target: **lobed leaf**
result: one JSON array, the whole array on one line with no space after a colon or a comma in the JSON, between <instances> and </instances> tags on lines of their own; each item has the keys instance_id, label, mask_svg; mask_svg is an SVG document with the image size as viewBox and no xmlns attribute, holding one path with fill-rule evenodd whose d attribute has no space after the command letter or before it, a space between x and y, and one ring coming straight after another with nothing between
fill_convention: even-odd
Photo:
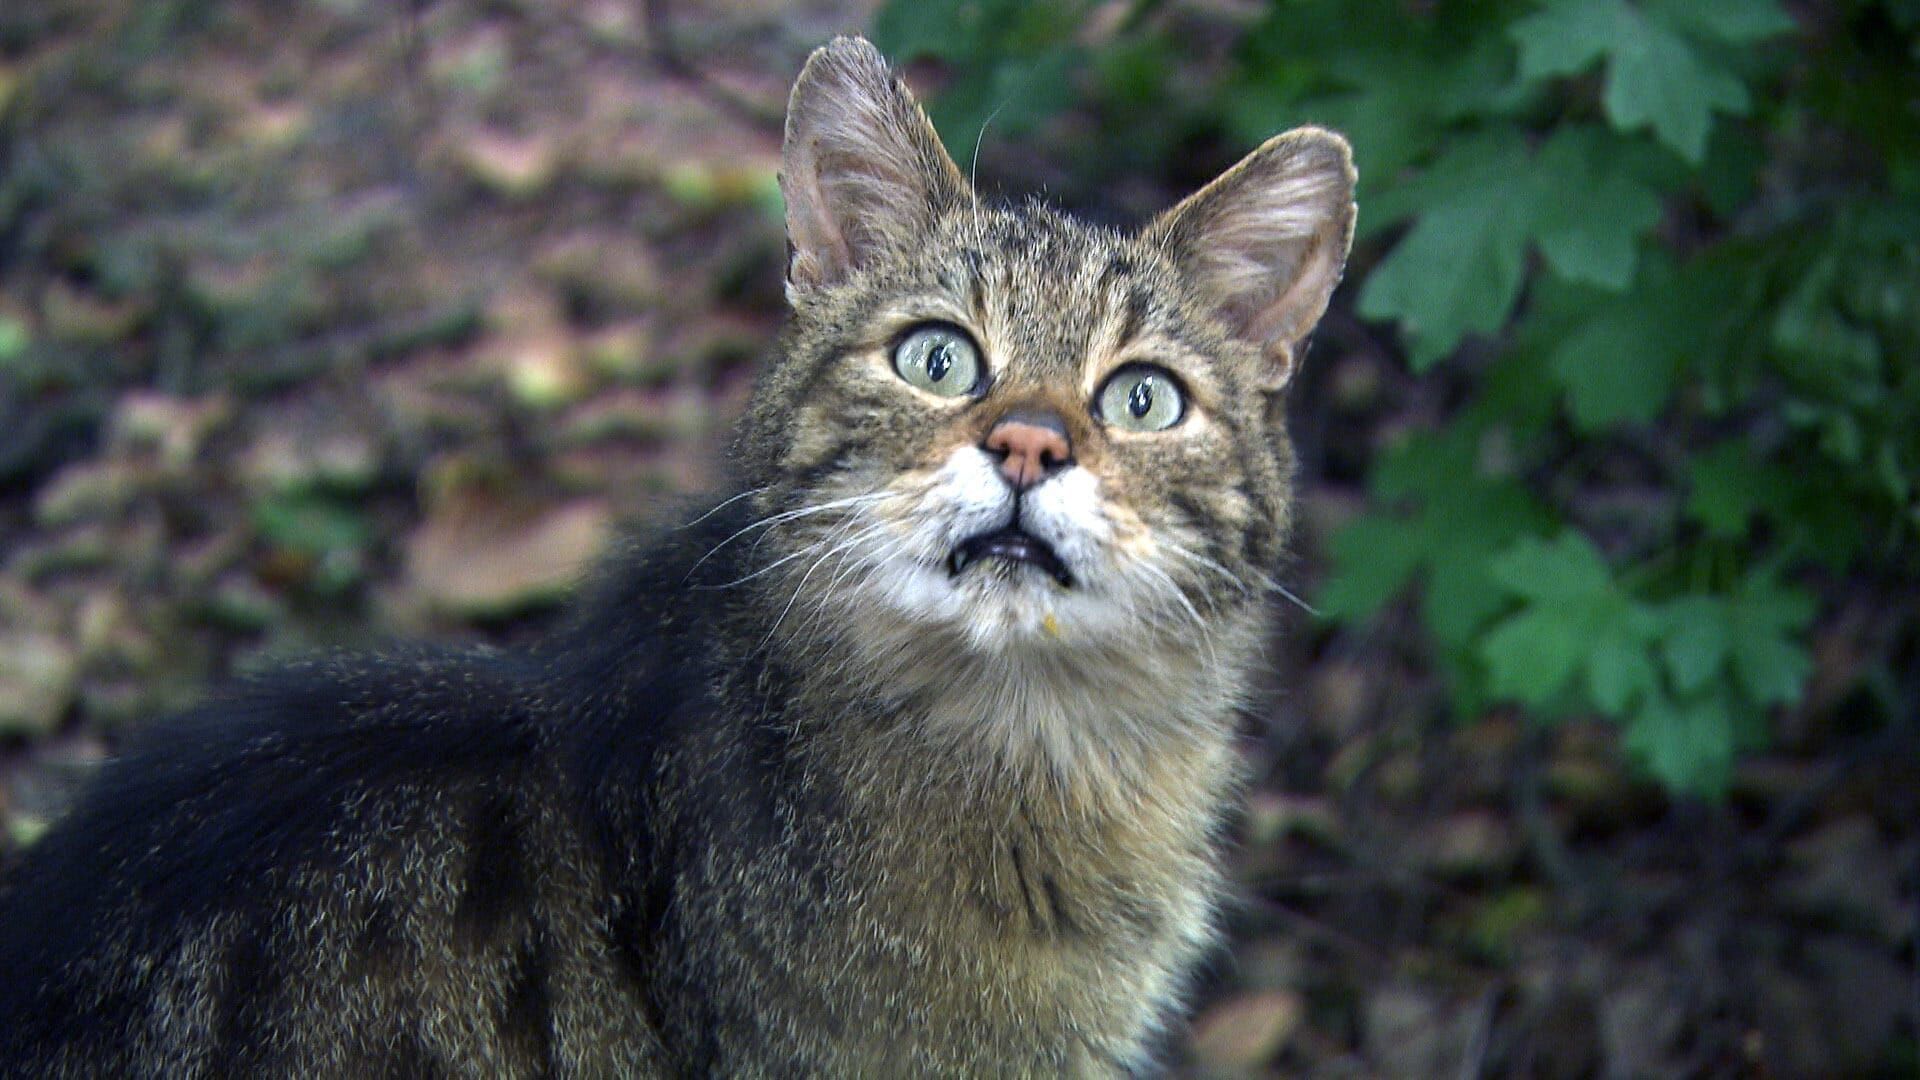
<instances>
[{"instance_id":1,"label":"lobed leaf","mask_svg":"<svg viewBox=\"0 0 1920 1080\"><path fill-rule=\"evenodd\" d=\"M1626 750L1645 765L1655 778L1669 789L1707 797L1718 797L1729 784L1736 745L1734 720L1723 697L1708 695L1677 702L1664 695L1654 695L1630 719L1623 739Z\"/></svg>"},{"instance_id":2,"label":"lobed leaf","mask_svg":"<svg viewBox=\"0 0 1920 1080\"><path fill-rule=\"evenodd\" d=\"M1747 44L1789 29L1793 25L1777 5L1763 0L1739 0L1733 4L1663 2L1634 5L1622 0L1554 0L1541 12L1515 22L1509 32L1519 49L1521 77L1532 80L1578 74L1603 59L1607 70L1602 100L1610 122L1621 131L1647 129L1694 165L1703 162L1715 112L1744 116L1752 104L1744 82L1698 45L1698 40Z\"/></svg>"},{"instance_id":3,"label":"lobed leaf","mask_svg":"<svg viewBox=\"0 0 1920 1080\"><path fill-rule=\"evenodd\" d=\"M1691 595L1672 602L1664 609L1663 654L1675 688L1684 694L1696 693L1721 674L1730 648L1729 630L1725 602L1718 598Z\"/></svg>"}]
</instances>

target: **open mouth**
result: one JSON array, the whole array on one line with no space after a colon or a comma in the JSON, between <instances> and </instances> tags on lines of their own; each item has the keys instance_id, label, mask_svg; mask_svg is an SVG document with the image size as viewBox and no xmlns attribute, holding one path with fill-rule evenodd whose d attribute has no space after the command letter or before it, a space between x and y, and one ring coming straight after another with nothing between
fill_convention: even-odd
<instances>
[{"instance_id":1,"label":"open mouth","mask_svg":"<svg viewBox=\"0 0 1920 1080\"><path fill-rule=\"evenodd\" d=\"M1008 526L995 531L978 535L963 542L953 551L949 561L951 572L955 577L980 560L991 557L1028 564L1048 574L1063 586L1072 587L1073 580L1065 565L1048 544L1015 526Z\"/></svg>"}]
</instances>

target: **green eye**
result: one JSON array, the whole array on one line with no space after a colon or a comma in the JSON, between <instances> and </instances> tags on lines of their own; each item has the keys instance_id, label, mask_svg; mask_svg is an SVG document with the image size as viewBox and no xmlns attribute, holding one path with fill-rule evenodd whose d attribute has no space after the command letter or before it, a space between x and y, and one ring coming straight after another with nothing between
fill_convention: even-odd
<instances>
[{"instance_id":1,"label":"green eye","mask_svg":"<svg viewBox=\"0 0 1920 1080\"><path fill-rule=\"evenodd\" d=\"M1097 395L1097 413L1110 426L1135 431L1159 431L1177 424L1184 416L1184 397L1178 382L1168 371L1147 365L1134 365L1121 369L1109 378Z\"/></svg>"},{"instance_id":2,"label":"green eye","mask_svg":"<svg viewBox=\"0 0 1920 1080\"><path fill-rule=\"evenodd\" d=\"M971 340L957 328L941 324L927 324L914 329L895 346L893 354L894 367L902 379L918 388L943 397L956 397L973 392L981 381L982 367L978 352Z\"/></svg>"}]
</instances>

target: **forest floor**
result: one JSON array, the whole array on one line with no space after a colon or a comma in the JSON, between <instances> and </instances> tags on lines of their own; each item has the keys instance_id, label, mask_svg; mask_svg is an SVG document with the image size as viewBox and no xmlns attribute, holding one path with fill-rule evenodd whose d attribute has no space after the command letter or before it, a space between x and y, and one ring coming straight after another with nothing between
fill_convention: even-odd
<instances>
[{"instance_id":1,"label":"forest floor","mask_svg":"<svg viewBox=\"0 0 1920 1080\"><path fill-rule=\"evenodd\" d=\"M280 4L178 0L39 0L0 12L0 822L0 863L12 864L132 722L191 701L224 677L302 650L421 636L510 642L535 631L622 518L658 518L719 482L725 433L783 316L777 158L785 89L809 47L868 19L859 0L637 3L626 0ZM1413 619L1396 610L1362 631L1334 629L1296 610L1274 652L1272 705L1249 720L1245 749L1255 781L1237 839L1227 944L1200 981L1193 1025L1173 1035L1169 1055L1190 1075L1920 1075L1914 1040L1920 1008L1920 773L1911 736L1846 726L1847 656L1820 648L1810 705L1781 719L1777 749L1743 764L1726 805L1675 802L1623 764L1609 726L1537 727L1504 712L1453 724ZM1325 535L1363 502L1358 471L1381 442L1437 408L1343 297L1319 338L1293 402L1302 459L1300 558L1285 571L1292 592L1314 595ZM982 182L1100 201L1047 170L1051 149L983 155ZM1179 195L1133 177L1124 203Z\"/></svg>"}]
</instances>

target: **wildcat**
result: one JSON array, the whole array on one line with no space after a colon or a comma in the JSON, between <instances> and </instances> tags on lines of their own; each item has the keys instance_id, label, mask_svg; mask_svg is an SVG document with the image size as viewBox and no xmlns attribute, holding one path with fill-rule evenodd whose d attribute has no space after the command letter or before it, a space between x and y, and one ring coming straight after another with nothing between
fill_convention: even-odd
<instances>
[{"instance_id":1,"label":"wildcat","mask_svg":"<svg viewBox=\"0 0 1920 1080\"><path fill-rule=\"evenodd\" d=\"M1342 270L1353 226L1353 170L1345 141L1317 128L1282 134L1135 235L1080 224L1038 204L992 205L976 197L907 91L866 41L840 38L814 53L793 89L783 154L792 319L737 431L733 491L701 517L613 556L550 639L520 651L429 649L317 659L257 678L145 733L31 853L0 905L0 1071L7 1075L1123 1075L1143 1071L1210 936L1223 820L1235 796L1234 722L1271 623L1265 573L1278 560L1289 520L1291 453L1282 425L1283 387Z\"/></svg>"}]
</instances>

